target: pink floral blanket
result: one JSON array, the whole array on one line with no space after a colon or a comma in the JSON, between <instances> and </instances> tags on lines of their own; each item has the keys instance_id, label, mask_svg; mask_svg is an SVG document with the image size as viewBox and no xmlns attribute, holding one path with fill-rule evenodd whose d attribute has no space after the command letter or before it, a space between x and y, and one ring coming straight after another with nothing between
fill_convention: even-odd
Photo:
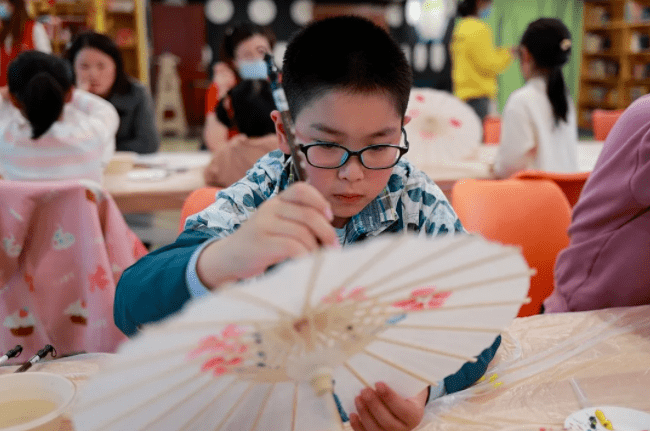
<instances>
[{"instance_id":1,"label":"pink floral blanket","mask_svg":"<svg viewBox=\"0 0 650 431\"><path fill-rule=\"evenodd\" d=\"M128 227L114 201L95 182L70 180L51 182L0 181L0 355L18 344L22 344L26 358L34 354L46 344L52 344L60 355L81 351L92 352L114 352L120 343L126 338L113 323L113 306L115 287L122 271L146 253L145 247Z\"/></svg>"}]
</instances>

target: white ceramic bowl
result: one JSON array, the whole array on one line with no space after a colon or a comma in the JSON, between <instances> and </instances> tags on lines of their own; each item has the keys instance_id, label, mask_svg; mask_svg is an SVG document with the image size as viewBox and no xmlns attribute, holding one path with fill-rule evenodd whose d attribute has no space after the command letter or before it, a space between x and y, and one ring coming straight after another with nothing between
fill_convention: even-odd
<instances>
[{"instance_id":1,"label":"white ceramic bowl","mask_svg":"<svg viewBox=\"0 0 650 431\"><path fill-rule=\"evenodd\" d=\"M27 400L41 400L55 404L53 410L29 421L5 427L0 426L0 431L54 431L58 430L63 419L63 413L68 408L76 393L76 387L71 381L64 377L56 374L40 372L29 372L0 375L0 406L6 403Z\"/></svg>"}]
</instances>

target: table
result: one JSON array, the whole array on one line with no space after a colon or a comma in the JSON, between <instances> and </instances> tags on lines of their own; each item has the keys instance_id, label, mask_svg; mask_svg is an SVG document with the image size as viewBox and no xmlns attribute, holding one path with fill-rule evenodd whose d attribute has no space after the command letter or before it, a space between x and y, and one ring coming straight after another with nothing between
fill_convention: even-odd
<instances>
[{"instance_id":1,"label":"table","mask_svg":"<svg viewBox=\"0 0 650 431\"><path fill-rule=\"evenodd\" d=\"M104 176L103 185L116 202L122 213L148 213L160 210L180 210L187 196L193 191L204 186L203 169L209 164L211 156L209 152L163 152L154 154L133 156L134 167L123 172L111 173ZM151 169L150 171L163 169L167 174L164 178L154 180L134 179L128 175L130 171ZM117 152L115 158L125 156Z\"/></svg>"},{"instance_id":2,"label":"table","mask_svg":"<svg viewBox=\"0 0 650 431\"><path fill-rule=\"evenodd\" d=\"M484 381L465 391L435 400L428 407L421 431L437 431L540 430L560 430L565 418L580 407L568 381L574 376L593 405L615 405L650 412L650 305L584 312L543 315L515 319L503 334L503 343L490 367ZM89 354L35 364L32 370L58 373L68 377L79 386L100 370L102 360L111 356L106 354ZM16 367L0 367L0 374L13 371ZM62 431L72 430L69 424Z\"/></svg>"},{"instance_id":3,"label":"table","mask_svg":"<svg viewBox=\"0 0 650 431\"><path fill-rule=\"evenodd\" d=\"M494 177L490 172L490 166L495 159L498 149L498 145L480 145L474 155L466 159L455 162L433 163L427 160L421 160L416 157L411 161L424 172L438 185L448 198L450 198L452 189L455 182L463 178L484 179L494 179ZM578 162L580 171L592 171L603 146L603 141L580 141L578 147ZM408 152L406 157L408 160Z\"/></svg>"},{"instance_id":4,"label":"table","mask_svg":"<svg viewBox=\"0 0 650 431\"><path fill-rule=\"evenodd\" d=\"M148 155L133 155L135 167L129 170L150 168L165 169L169 174L164 178L157 181L130 179L128 171L104 176L104 185L123 213L146 213L160 210L181 209L185 199L192 191L205 186L203 171L210 161L211 156L209 152L165 152ZM463 178L488 179L493 178L488 168L495 158L498 149L497 145L481 145L473 156L465 160L451 163L433 163L429 161L413 159L412 162L426 173L443 191L449 198L454 183ZM578 149L580 171L592 171L604 143L597 141L580 141ZM115 158L124 157L123 153L117 152Z\"/></svg>"}]
</instances>

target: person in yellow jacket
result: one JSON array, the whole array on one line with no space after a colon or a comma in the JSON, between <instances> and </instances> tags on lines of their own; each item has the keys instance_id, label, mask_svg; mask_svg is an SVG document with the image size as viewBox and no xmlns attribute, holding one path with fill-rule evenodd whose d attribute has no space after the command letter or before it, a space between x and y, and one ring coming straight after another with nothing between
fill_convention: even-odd
<instances>
[{"instance_id":1,"label":"person in yellow jacket","mask_svg":"<svg viewBox=\"0 0 650 431\"><path fill-rule=\"evenodd\" d=\"M463 0L458 6L458 13L461 17L454 29L451 45L452 77L454 92L456 96L470 105L483 121L489 112L490 101L496 97L497 87L496 76L506 69L513 57L510 48L494 48L491 28L480 19L491 6L491 0Z\"/></svg>"}]
</instances>

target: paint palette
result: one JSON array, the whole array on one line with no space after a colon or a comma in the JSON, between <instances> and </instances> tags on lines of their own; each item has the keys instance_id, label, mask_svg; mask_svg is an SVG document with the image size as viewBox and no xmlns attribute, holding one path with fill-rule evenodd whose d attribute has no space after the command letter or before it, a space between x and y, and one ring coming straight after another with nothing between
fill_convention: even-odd
<instances>
[{"instance_id":1,"label":"paint palette","mask_svg":"<svg viewBox=\"0 0 650 431\"><path fill-rule=\"evenodd\" d=\"M650 413L627 408L610 406L598 406L583 409L572 414L565 420L564 427L569 430L583 431L612 429L616 431L643 431L650 430ZM606 428L601 420L596 419L595 425L591 425L593 421L591 417L595 418L597 409L603 413L605 419L611 423L611 428Z\"/></svg>"}]
</instances>

